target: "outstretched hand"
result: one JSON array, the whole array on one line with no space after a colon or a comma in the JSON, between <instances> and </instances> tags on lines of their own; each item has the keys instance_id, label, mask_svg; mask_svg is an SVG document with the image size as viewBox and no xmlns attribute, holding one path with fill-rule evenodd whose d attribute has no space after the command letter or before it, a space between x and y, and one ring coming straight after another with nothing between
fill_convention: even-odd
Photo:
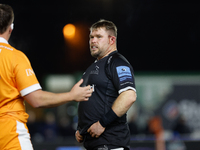
<instances>
[{"instance_id":1,"label":"outstretched hand","mask_svg":"<svg viewBox=\"0 0 200 150\"><path fill-rule=\"evenodd\" d=\"M91 136L97 138L105 131L105 127L102 126L99 121L91 125L89 129L87 131Z\"/></svg>"},{"instance_id":2,"label":"outstretched hand","mask_svg":"<svg viewBox=\"0 0 200 150\"><path fill-rule=\"evenodd\" d=\"M85 87L81 87L79 86L83 83L83 79L82 79L74 85L70 92L71 93L74 100L78 102L81 101L86 101L90 98L88 97L91 97L93 91L93 87L92 89L90 85L89 85Z\"/></svg>"}]
</instances>

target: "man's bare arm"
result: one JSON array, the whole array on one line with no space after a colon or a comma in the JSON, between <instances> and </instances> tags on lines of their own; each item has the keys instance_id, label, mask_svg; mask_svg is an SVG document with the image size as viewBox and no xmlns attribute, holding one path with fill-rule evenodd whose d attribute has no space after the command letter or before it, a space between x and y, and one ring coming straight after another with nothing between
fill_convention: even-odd
<instances>
[{"instance_id":1,"label":"man's bare arm","mask_svg":"<svg viewBox=\"0 0 200 150\"><path fill-rule=\"evenodd\" d=\"M89 84L87 87L80 87L83 81L83 79L82 78L79 82L74 85L70 92L62 93L57 93L47 92L42 90L38 90L28 94L29 95L24 96L25 100L33 107L35 108L46 107L55 107L71 101L78 101L76 102L83 101L87 101L91 95L93 88L92 90Z\"/></svg>"}]
</instances>

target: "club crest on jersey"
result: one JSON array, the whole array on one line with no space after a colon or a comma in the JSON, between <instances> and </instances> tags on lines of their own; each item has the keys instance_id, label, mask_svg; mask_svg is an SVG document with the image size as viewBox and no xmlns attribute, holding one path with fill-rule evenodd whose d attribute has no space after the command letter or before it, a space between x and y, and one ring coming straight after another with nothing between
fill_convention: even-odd
<instances>
[{"instance_id":1,"label":"club crest on jersey","mask_svg":"<svg viewBox=\"0 0 200 150\"><path fill-rule=\"evenodd\" d=\"M99 74L99 67L96 65L94 70L91 71L90 74Z\"/></svg>"},{"instance_id":2,"label":"club crest on jersey","mask_svg":"<svg viewBox=\"0 0 200 150\"><path fill-rule=\"evenodd\" d=\"M126 66L120 66L116 67L116 68L120 83L123 82L133 82L133 80L130 68Z\"/></svg>"}]
</instances>

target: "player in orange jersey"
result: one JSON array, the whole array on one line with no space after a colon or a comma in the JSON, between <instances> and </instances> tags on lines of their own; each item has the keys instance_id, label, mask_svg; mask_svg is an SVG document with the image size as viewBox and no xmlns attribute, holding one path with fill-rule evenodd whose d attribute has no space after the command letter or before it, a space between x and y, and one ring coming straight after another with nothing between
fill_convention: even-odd
<instances>
[{"instance_id":1,"label":"player in orange jersey","mask_svg":"<svg viewBox=\"0 0 200 150\"><path fill-rule=\"evenodd\" d=\"M78 83L74 85L70 92L62 93L57 93L46 92L42 90L40 85L36 77L29 61L25 54L17 50L8 43L13 27L14 16L13 9L8 5L0 4L0 131L0 150L33 150L32 143L31 145L30 137L26 123L29 115L25 111L24 100L26 100L29 104L35 108L42 107L52 107L60 105L70 101L87 101L90 96L91 96L93 89L91 89L89 85L85 87L80 87L83 81L82 78Z\"/></svg>"}]
</instances>

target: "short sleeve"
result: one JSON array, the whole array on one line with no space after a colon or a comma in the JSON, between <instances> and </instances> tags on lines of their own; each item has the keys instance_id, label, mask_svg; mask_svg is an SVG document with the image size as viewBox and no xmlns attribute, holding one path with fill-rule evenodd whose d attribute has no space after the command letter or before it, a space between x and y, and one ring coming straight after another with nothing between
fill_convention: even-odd
<instances>
[{"instance_id":1,"label":"short sleeve","mask_svg":"<svg viewBox=\"0 0 200 150\"><path fill-rule=\"evenodd\" d=\"M134 90L136 92L135 84L134 73L132 66L130 64L123 56L120 55L116 57L111 58L113 59L109 65L108 64L108 68L107 72L109 73L109 76L113 83L115 87L118 91L119 94L127 90Z\"/></svg>"},{"instance_id":2,"label":"short sleeve","mask_svg":"<svg viewBox=\"0 0 200 150\"><path fill-rule=\"evenodd\" d=\"M41 87L32 68L30 62L24 53L17 51L14 60L14 74L16 82L17 89L19 90L22 96L24 96L30 93L39 89L41 89Z\"/></svg>"}]
</instances>

